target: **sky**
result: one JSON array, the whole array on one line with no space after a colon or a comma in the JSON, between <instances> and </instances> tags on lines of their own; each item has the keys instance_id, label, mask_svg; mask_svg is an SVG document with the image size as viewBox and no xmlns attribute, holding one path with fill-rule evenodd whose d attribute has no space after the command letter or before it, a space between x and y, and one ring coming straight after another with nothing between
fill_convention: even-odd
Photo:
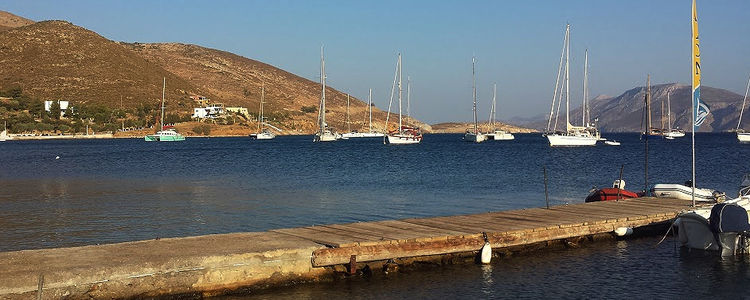
<instances>
[{"instance_id":1,"label":"sky","mask_svg":"<svg viewBox=\"0 0 750 300\"><path fill-rule=\"evenodd\" d=\"M332 0L300 1L280 0L256 1L157 1L4 0L0 9L35 21L61 19L94 31L110 40L130 42L182 42L222 50L267 63L314 81L318 81L320 46L325 45L327 85L365 100L372 87L374 102L379 108L387 110L397 53L402 53L404 78L408 75L412 79L411 115L430 124L452 121L472 120L472 56L476 56L479 119L487 119L492 95L492 84L497 83L498 120L514 120L547 114L551 103L566 23L571 23L571 107L581 106L584 50L589 49L589 88L591 96L603 95L616 96L629 89L645 85L646 75L651 74L653 84L677 82L690 83L690 26L691 0L644 0L610 1L605 0L529 1L344 1ZM703 84L744 95L750 71L750 0L699 0L698 7L702 57Z\"/></svg>"}]
</instances>

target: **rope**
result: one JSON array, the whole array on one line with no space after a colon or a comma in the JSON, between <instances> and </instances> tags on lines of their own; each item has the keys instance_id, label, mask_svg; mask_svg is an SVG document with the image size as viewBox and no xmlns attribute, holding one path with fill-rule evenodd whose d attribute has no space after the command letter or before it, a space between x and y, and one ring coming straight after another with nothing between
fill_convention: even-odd
<instances>
[{"instance_id":1,"label":"rope","mask_svg":"<svg viewBox=\"0 0 750 300\"><path fill-rule=\"evenodd\" d=\"M654 247L655 247L661 244L666 238L670 231L672 231L672 229L677 219L675 217L675 220L670 224L669 228L663 237Z\"/></svg>"}]
</instances>

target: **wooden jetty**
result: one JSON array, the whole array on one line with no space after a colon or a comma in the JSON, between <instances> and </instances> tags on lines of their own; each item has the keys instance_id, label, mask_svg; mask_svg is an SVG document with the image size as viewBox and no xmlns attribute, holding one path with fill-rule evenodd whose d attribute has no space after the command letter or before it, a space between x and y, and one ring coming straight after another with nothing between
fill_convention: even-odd
<instances>
[{"instance_id":1,"label":"wooden jetty","mask_svg":"<svg viewBox=\"0 0 750 300\"><path fill-rule=\"evenodd\" d=\"M115 298L172 296L177 295L217 295L241 289L248 290L289 284L293 282L322 280L345 264L351 272L359 265L398 259L460 254L473 255L488 241L495 251L514 247L609 233L620 227L636 228L669 222L679 213L691 209L689 201L673 199L639 198L617 201L577 204L456 216L336 224L273 230L266 232L225 234L180 238L173 238L71 248L28 250L0 253L0 299Z\"/></svg>"}]
</instances>

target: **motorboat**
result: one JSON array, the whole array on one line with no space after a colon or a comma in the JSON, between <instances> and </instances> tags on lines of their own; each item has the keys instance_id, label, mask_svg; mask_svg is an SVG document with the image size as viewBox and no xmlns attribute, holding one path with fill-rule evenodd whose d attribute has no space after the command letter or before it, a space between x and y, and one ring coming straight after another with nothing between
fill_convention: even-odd
<instances>
[{"instance_id":1,"label":"motorboat","mask_svg":"<svg viewBox=\"0 0 750 300\"><path fill-rule=\"evenodd\" d=\"M623 199L636 198L643 196L643 193L637 193L625 190L625 180L615 180L611 188L605 188L599 189L593 188L590 192L588 196L586 197L585 202L612 201Z\"/></svg>"},{"instance_id":2,"label":"motorboat","mask_svg":"<svg viewBox=\"0 0 750 300\"><path fill-rule=\"evenodd\" d=\"M606 140L605 139L604 144L612 146L620 146L621 144L621 143L615 140Z\"/></svg>"},{"instance_id":3,"label":"motorboat","mask_svg":"<svg viewBox=\"0 0 750 300\"><path fill-rule=\"evenodd\" d=\"M691 181L687 181L684 185L678 184L655 184L651 190L651 193L658 198L672 198L684 200L692 200L692 196L693 190ZM697 202L712 203L725 200L726 196L725 193L711 189L701 188L695 188L695 199Z\"/></svg>"}]
</instances>

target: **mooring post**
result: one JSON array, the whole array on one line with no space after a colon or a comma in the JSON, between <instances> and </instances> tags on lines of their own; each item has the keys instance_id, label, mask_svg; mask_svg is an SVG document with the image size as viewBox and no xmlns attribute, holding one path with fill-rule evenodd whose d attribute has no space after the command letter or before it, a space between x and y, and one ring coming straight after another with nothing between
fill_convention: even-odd
<instances>
[{"instance_id":1,"label":"mooring post","mask_svg":"<svg viewBox=\"0 0 750 300\"><path fill-rule=\"evenodd\" d=\"M38 287L37 296L37 300L39 300L43 299L42 295L44 282L44 276L43 274L39 274L38 279Z\"/></svg>"},{"instance_id":2,"label":"mooring post","mask_svg":"<svg viewBox=\"0 0 750 300\"><path fill-rule=\"evenodd\" d=\"M548 181L547 177L546 166L543 166L544 180L545 196L546 204L546 208L549 209L549 205L548 188L547 181Z\"/></svg>"},{"instance_id":3,"label":"mooring post","mask_svg":"<svg viewBox=\"0 0 750 300\"><path fill-rule=\"evenodd\" d=\"M355 275L357 271L356 260L356 255L352 255L350 256L349 269L349 274L351 275Z\"/></svg>"},{"instance_id":4,"label":"mooring post","mask_svg":"<svg viewBox=\"0 0 750 300\"><path fill-rule=\"evenodd\" d=\"M625 189L624 188L624 186L622 184L622 178L623 174L624 164L622 164L621 167L619 175L618 185L618 189L616 201L619 201L621 196L621 190Z\"/></svg>"}]
</instances>

